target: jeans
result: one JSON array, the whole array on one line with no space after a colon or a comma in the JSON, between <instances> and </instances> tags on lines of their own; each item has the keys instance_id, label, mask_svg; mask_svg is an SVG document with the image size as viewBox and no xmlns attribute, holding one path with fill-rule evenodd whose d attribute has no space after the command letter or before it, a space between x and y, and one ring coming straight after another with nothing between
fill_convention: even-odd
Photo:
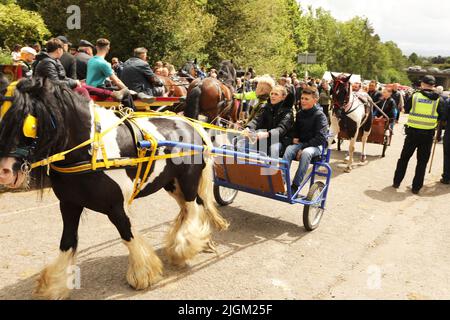
<instances>
[{"instance_id":1,"label":"jeans","mask_svg":"<svg viewBox=\"0 0 450 320\"><path fill-rule=\"evenodd\" d=\"M300 186L302 182L310 164L312 159L321 155L323 147L322 146L318 147L308 147L303 150L298 169L292 182L293 185ZM292 161L296 159L297 153L302 150L303 144L295 144L289 146L286 150L283 159L289 162L291 166Z\"/></svg>"}]
</instances>

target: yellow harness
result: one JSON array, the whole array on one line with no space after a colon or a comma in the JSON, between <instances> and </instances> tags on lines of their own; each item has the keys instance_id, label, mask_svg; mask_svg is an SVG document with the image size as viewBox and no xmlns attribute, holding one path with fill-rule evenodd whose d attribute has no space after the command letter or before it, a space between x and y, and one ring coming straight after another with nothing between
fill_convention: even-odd
<instances>
[{"instance_id":1,"label":"yellow harness","mask_svg":"<svg viewBox=\"0 0 450 320\"><path fill-rule=\"evenodd\" d=\"M154 111L138 112L134 112L130 109L120 109L115 112L121 117L115 124L105 130L101 129L99 114L94 106L94 136L90 139L78 145L71 149L58 153L40 161L31 164L31 169L47 166L47 175L51 169L59 173L70 174L114 168L133 167L137 166L137 171L134 183L133 192L129 201L129 205L136 198L149 178L150 171L154 161L194 155L200 153L195 151L173 153L161 155L156 155L158 147L158 142L156 138L137 123L136 119L140 118L163 117L174 117L191 125L201 137L204 142L208 141L209 137L203 129L206 128L228 133L232 133L242 135L242 131L227 129L195 120L167 111L162 113ZM103 138L114 129L127 122L133 123L139 129L143 136L144 140L151 142L151 149L137 147L138 158L109 159L103 142ZM52 164L64 160L66 155L76 150L89 146L90 145L92 149L92 157L90 163L66 167L60 167ZM25 120L23 130L25 136L32 138L37 138L37 119L31 115L28 115ZM0 121L12 105L12 101L5 101L1 107ZM17 82L9 84L5 97L13 97L14 92ZM210 152L210 146L203 144L204 152ZM98 155L101 151L102 156L102 160L97 160ZM145 164L144 175L140 178ZM147 155L149 151L151 155Z\"/></svg>"}]
</instances>

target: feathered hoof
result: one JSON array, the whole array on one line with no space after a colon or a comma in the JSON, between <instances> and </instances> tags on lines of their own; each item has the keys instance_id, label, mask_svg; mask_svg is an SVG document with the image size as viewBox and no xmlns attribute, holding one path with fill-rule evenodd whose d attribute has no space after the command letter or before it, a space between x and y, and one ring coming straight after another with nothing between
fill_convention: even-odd
<instances>
[{"instance_id":1,"label":"feathered hoof","mask_svg":"<svg viewBox=\"0 0 450 320\"><path fill-rule=\"evenodd\" d=\"M146 259L145 263L138 266L131 263L130 262L127 274L127 281L129 285L133 288L137 290L144 290L150 287L158 281L162 276L162 272L163 268L162 263L159 258L155 256L150 259Z\"/></svg>"},{"instance_id":2,"label":"feathered hoof","mask_svg":"<svg viewBox=\"0 0 450 320\"><path fill-rule=\"evenodd\" d=\"M163 267L162 262L151 247L146 242L142 236L136 236L131 242L126 243L130 252L128 269L126 278L130 286L137 290L142 290L146 289L156 282L161 278Z\"/></svg>"},{"instance_id":3,"label":"feathered hoof","mask_svg":"<svg viewBox=\"0 0 450 320\"><path fill-rule=\"evenodd\" d=\"M67 282L67 277L61 274L57 275L54 274L53 267L49 266L44 269L41 273L39 278L37 284L35 291L34 290L33 295L36 299L49 300L65 300L69 298L71 291L68 287Z\"/></svg>"}]
</instances>

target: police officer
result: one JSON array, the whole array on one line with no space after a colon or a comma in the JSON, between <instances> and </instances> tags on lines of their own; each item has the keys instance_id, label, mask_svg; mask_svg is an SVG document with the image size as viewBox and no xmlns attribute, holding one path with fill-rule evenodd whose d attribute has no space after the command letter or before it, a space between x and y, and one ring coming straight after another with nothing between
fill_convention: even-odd
<instances>
[{"instance_id":1,"label":"police officer","mask_svg":"<svg viewBox=\"0 0 450 320\"><path fill-rule=\"evenodd\" d=\"M436 129L443 114L444 110L444 104L439 95L433 90L437 80L432 76L428 75L421 80L421 90L413 94L407 102L405 106L405 113L409 114L408 122L406 126L406 137L400 159L399 159L395 173L393 187L398 189L405 175L409 161L417 148L417 164L414 178L412 186L412 193L418 194L423 185L426 169L430 156Z\"/></svg>"},{"instance_id":2,"label":"police officer","mask_svg":"<svg viewBox=\"0 0 450 320\"><path fill-rule=\"evenodd\" d=\"M450 99L447 99L446 104L444 115L441 119L446 122L445 132L444 137L443 143L444 149L444 165L442 179L439 181L443 184L450 185ZM441 135L440 129L437 134L438 139L440 139Z\"/></svg>"}]
</instances>

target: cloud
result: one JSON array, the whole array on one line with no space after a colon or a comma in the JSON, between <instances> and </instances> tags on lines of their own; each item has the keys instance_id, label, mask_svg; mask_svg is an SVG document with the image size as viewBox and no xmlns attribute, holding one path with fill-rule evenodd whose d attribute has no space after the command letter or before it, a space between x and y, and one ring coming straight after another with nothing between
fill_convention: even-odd
<instances>
[{"instance_id":1,"label":"cloud","mask_svg":"<svg viewBox=\"0 0 450 320\"><path fill-rule=\"evenodd\" d=\"M449 14L450 10L450 1L436 0L398 0L394 1L390 0L299 0L300 4L305 8L310 5L316 8L321 7L330 11L335 18L342 21L348 20L355 16L364 16L368 18L373 25L376 33L380 35L382 41L392 41L396 42L406 55L415 52L421 55L437 55L450 56L450 39L447 32L450 30Z\"/></svg>"}]
</instances>

